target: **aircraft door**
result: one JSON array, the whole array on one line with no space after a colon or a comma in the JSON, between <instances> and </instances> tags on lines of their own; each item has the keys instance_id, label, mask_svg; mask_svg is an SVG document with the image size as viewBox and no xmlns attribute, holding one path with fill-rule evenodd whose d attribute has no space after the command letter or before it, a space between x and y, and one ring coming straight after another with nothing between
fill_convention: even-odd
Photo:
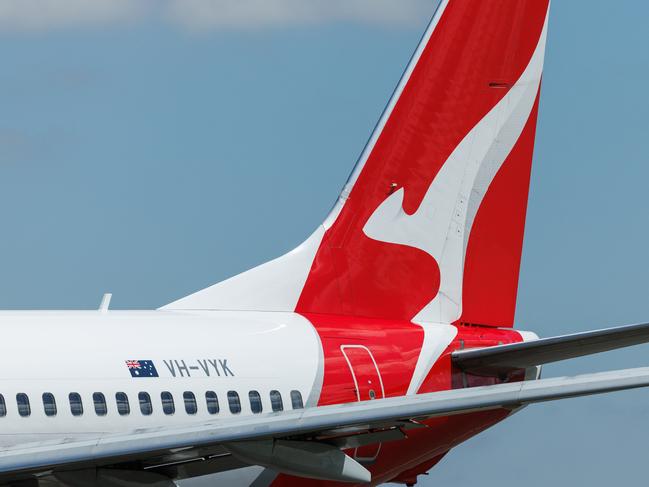
<instances>
[{"instance_id":1,"label":"aircraft door","mask_svg":"<svg viewBox=\"0 0 649 487\"><path fill-rule=\"evenodd\" d=\"M342 345L341 349L350 369L353 379L358 401L363 401L375 399L379 399L384 397L384 389L381 376L376 362L372 354L368 348L360 345Z\"/></svg>"},{"instance_id":2,"label":"aircraft door","mask_svg":"<svg viewBox=\"0 0 649 487\"><path fill-rule=\"evenodd\" d=\"M384 389L381 376L376 362L370 350L366 347L359 345L343 345L341 349L350 369L354 382L355 389L358 401L365 401L375 399L379 399L384 397ZM353 452L353 457L362 464L370 465L376 461L381 449L381 443L356 448Z\"/></svg>"}]
</instances>

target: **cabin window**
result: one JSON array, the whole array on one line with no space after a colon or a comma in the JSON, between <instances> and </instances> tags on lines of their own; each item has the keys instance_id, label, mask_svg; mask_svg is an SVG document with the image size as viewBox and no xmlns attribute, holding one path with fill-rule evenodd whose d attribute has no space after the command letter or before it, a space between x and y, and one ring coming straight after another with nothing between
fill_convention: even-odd
<instances>
[{"instance_id":1,"label":"cabin window","mask_svg":"<svg viewBox=\"0 0 649 487\"><path fill-rule=\"evenodd\" d=\"M227 394L230 412L234 414L239 414L241 411L241 405L239 396L236 391L229 391Z\"/></svg>"},{"instance_id":2,"label":"cabin window","mask_svg":"<svg viewBox=\"0 0 649 487\"><path fill-rule=\"evenodd\" d=\"M249 398L251 409L254 414L258 414L262 412L263 407L260 395L258 391L249 391Z\"/></svg>"},{"instance_id":3,"label":"cabin window","mask_svg":"<svg viewBox=\"0 0 649 487\"><path fill-rule=\"evenodd\" d=\"M42 398L44 409L45 415L49 417L56 416L57 412L57 408L55 398L53 394L45 392L47 393L43 393Z\"/></svg>"},{"instance_id":4,"label":"cabin window","mask_svg":"<svg viewBox=\"0 0 649 487\"><path fill-rule=\"evenodd\" d=\"M169 415L173 415L175 412L175 405L174 401L173 396L169 391L165 391L161 393L161 398L162 406L164 414Z\"/></svg>"},{"instance_id":5,"label":"cabin window","mask_svg":"<svg viewBox=\"0 0 649 487\"><path fill-rule=\"evenodd\" d=\"M3 395L1 393L0 396L0 417L5 417L7 412L5 400Z\"/></svg>"},{"instance_id":6,"label":"cabin window","mask_svg":"<svg viewBox=\"0 0 649 487\"><path fill-rule=\"evenodd\" d=\"M16 396L17 403L19 415L23 417L28 417L31 413L31 409L29 399L26 393L18 393Z\"/></svg>"},{"instance_id":7,"label":"cabin window","mask_svg":"<svg viewBox=\"0 0 649 487\"><path fill-rule=\"evenodd\" d=\"M300 392L296 390L292 390L294 391L291 391L291 396L292 408L295 409L303 409L304 406L302 396Z\"/></svg>"},{"instance_id":8,"label":"cabin window","mask_svg":"<svg viewBox=\"0 0 649 487\"><path fill-rule=\"evenodd\" d=\"M151 415L153 411L152 403L150 396L147 392L140 392L138 395L139 402L141 413L146 416Z\"/></svg>"},{"instance_id":9,"label":"cabin window","mask_svg":"<svg viewBox=\"0 0 649 487\"><path fill-rule=\"evenodd\" d=\"M118 412L122 416L130 414L130 406L128 397L126 393L122 392L117 392L115 396L116 397L116 401Z\"/></svg>"},{"instance_id":10,"label":"cabin window","mask_svg":"<svg viewBox=\"0 0 649 487\"><path fill-rule=\"evenodd\" d=\"M205 394L208 413L213 415L219 413L220 407L219 409L219 404L217 394L213 391L207 391Z\"/></svg>"},{"instance_id":11,"label":"cabin window","mask_svg":"<svg viewBox=\"0 0 649 487\"><path fill-rule=\"evenodd\" d=\"M272 390L270 393L271 406L274 413L275 412L283 411L283 402L280 391Z\"/></svg>"},{"instance_id":12,"label":"cabin window","mask_svg":"<svg viewBox=\"0 0 649 487\"><path fill-rule=\"evenodd\" d=\"M71 414L74 416L81 416L83 413L83 405L81 397L78 393L74 392L69 394L69 399Z\"/></svg>"},{"instance_id":13,"label":"cabin window","mask_svg":"<svg viewBox=\"0 0 649 487\"><path fill-rule=\"evenodd\" d=\"M195 396L192 392L187 391L183 393L185 409L187 414L193 415L197 413L197 404Z\"/></svg>"},{"instance_id":14,"label":"cabin window","mask_svg":"<svg viewBox=\"0 0 649 487\"><path fill-rule=\"evenodd\" d=\"M93 399L94 407L95 411L98 416L103 416L107 415L107 405L105 397L103 393L99 392L95 392L93 395Z\"/></svg>"}]
</instances>

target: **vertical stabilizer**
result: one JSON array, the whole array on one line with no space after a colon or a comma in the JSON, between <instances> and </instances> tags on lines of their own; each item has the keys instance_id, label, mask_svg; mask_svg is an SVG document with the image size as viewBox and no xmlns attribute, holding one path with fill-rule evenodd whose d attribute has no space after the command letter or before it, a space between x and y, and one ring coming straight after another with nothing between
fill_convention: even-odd
<instances>
[{"instance_id":1,"label":"vertical stabilizer","mask_svg":"<svg viewBox=\"0 0 649 487\"><path fill-rule=\"evenodd\" d=\"M547 27L549 0L443 0L439 7L331 215L308 241L291 254L169 305L178 309L267 309L449 323L460 321L497 326L512 326L515 306Z\"/></svg>"}]
</instances>

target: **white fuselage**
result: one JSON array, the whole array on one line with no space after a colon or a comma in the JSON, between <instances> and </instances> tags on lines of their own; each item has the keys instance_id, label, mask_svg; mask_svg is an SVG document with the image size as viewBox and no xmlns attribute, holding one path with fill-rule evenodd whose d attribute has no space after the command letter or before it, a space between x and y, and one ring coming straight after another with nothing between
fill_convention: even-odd
<instances>
[{"instance_id":1,"label":"white fuselage","mask_svg":"<svg viewBox=\"0 0 649 487\"><path fill-rule=\"evenodd\" d=\"M171 427L217 420L231 415L227 392L234 391L239 394L242 415L253 415L248 392L258 391L264 412L271 411L270 391L278 391L281 395L284 409L291 409L291 391L300 391L305 406L315 405L322 375L322 353L318 336L310 323L298 314L241 312L96 311L62 312L0 312L0 321L3 337L0 359L0 389L7 412L0 419L0 448L4 449L36 442L51 441L57 442L96 436L107 433L132 431L140 428ZM126 361L154 361L158 378L133 376ZM208 390L217 394L220 412L210 415L205 403ZM44 393L52 393L56 402L56 415L46 416L43 399ZM175 410L174 414L164 414L161 397L162 392L172 393ZM70 403L70 393L78 393L83 403L83 414L73 416ZM128 396L130 414L118 414L116 394L121 392ZM94 393L104 394L108 413L102 415L95 413ZM193 392L198 410L193 414L186 412L183 394ZM151 397L152 414L142 414L139 397L142 391ZM20 416L17 394L25 394L29 400L30 415Z\"/></svg>"}]
</instances>

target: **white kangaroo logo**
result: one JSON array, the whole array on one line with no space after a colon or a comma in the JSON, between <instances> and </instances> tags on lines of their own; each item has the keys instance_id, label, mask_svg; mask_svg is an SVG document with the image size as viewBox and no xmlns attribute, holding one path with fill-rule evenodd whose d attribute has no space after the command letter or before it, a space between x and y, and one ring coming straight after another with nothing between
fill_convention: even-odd
<instances>
[{"instance_id":1,"label":"white kangaroo logo","mask_svg":"<svg viewBox=\"0 0 649 487\"><path fill-rule=\"evenodd\" d=\"M462 291L464 263L470 231L477 212L490 185L520 136L533 108L541 79L547 30L547 20L534 53L525 71L504 97L467 135L448 158L431 184L415 214L409 215L403 210L404 189L402 188L389 196L375 211L368 220L363 230L368 237L378 241L404 245L419 249L434 257L440 267L441 279L439 294L417 314L413 321L418 322L451 323L460 318L462 311Z\"/></svg>"}]
</instances>

